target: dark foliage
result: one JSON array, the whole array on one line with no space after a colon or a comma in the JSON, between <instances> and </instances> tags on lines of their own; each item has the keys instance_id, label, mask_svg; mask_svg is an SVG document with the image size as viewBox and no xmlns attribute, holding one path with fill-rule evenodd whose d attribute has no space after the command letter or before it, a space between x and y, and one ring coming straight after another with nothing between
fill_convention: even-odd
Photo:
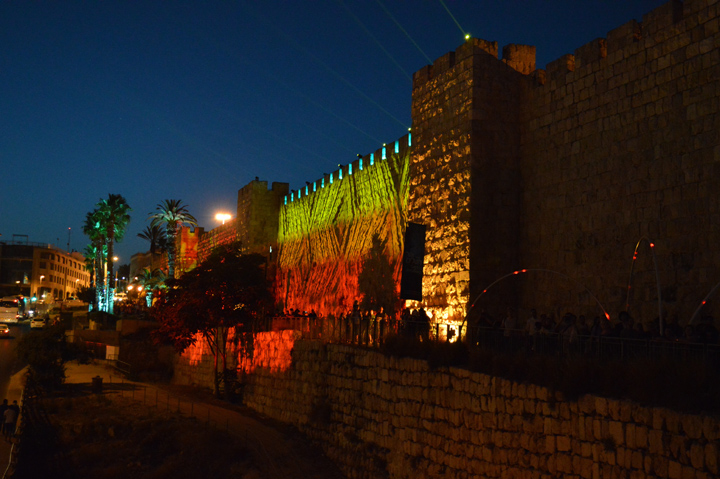
<instances>
[{"instance_id":1,"label":"dark foliage","mask_svg":"<svg viewBox=\"0 0 720 479\"><path fill-rule=\"evenodd\" d=\"M57 389L61 387L65 377L65 370L64 363L73 358L73 349L66 344L64 328L60 325L41 330L32 330L21 337L17 343L17 357L22 362L27 363L32 381L38 386L49 391Z\"/></svg>"},{"instance_id":2,"label":"dark foliage","mask_svg":"<svg viewBox=\"0 0 720 479\"><path fill-rule=\"evenodd\" d=\"M371 310L378 311L382 306L386 314L390 315L394 314L399 300L396 290L396 283L393 275L394 268L386 252L386 242L380 239L379 235L375 234L372 238L372 246L362 265L362 269L358 277L358 288L363 297L361 306L362 310Z\"/></svg>"}]
</instances>

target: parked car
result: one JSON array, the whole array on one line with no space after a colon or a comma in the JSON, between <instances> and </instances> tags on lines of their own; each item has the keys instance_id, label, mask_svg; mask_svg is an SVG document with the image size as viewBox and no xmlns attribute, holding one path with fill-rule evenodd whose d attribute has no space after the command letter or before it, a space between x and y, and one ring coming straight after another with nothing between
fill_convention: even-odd
<instances>
[{"instance_id":1,"label":"parked car","mask_svg":"<svg viewBox=\"0 0 720 479\"><path fill-rule=\"evenodd\" d=\"M10 330L8 325L6 324L0 324L0 338L6 338L10 337Z\"/></svg>"},{"instance_id":2,"label":"parked car","mask_svg":"<svg viewBox=\"0 0 720 479\"><path fill-rule=\"evenodd\" d=\"M45 318L35 317L31 320L30 325L31 329L41 329L45 327Z\"/></svg>"}]
</instances>

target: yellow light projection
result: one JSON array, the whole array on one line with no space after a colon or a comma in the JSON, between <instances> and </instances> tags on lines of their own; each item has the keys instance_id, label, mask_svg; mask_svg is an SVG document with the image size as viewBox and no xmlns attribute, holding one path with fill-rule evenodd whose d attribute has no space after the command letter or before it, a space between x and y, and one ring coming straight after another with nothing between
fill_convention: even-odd
<instances>
[{"instance_id":1,"label":"yellow light projection","mask_svg":"<svg viewBox=\"0 0 720 479\"><path fill-rule=\"evenodd\" d=\"M407 211L409 167L409 148L404 147L396 154L388 155L386 160L379 160L359 170L359 160L331 183L327 180L324 187L281 206L279 232L279 252L276 282L276 297L283 302L284 307L306 311L314 310L320 315L337 314L349 311L354 300L360 300L357 280L364 259L370 249L373 234L377 233L387 242L386 253L395 268L394 276L399 291L400 265ZM406 145L408 140L399 142Z\"/></svg>"}]
</instances>

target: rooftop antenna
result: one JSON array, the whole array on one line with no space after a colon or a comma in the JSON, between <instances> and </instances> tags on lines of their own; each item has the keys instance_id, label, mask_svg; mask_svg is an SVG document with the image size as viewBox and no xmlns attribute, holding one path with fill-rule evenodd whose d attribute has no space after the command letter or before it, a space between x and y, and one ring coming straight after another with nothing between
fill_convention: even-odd
<instances>
[{"instance_id":1,"label":"rooftop antenna","mask_svg":"<svg viewBox=\"0 0 720 479\"><path fill-rule=\"evenodd\" d=\"M68 227L68 235L67 250L68 254L70 251L70 245L71 233L71 229L72 228Z\"/></svg>"}]
</instances>

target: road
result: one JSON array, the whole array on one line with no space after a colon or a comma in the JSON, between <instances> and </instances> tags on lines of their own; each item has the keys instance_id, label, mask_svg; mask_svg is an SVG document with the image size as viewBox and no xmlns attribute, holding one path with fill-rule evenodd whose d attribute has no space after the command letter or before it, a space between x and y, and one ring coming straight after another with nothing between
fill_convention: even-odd
<instances>
[{"instance_id":1,"label":"road","mask_svg":"<svg viewBox=\"0 0 720 479\"><path fill-rule=\"evenodd\" d=\"M20 365L16 358L15 351L15 346L19 338L24 334L30 330L29 321L25 321L17 324L9 324L11 337L6 339L0 339L0 400L7 397L8 386L11 375L21 369L23 365Z\"/></svg>"}]
</instances>

